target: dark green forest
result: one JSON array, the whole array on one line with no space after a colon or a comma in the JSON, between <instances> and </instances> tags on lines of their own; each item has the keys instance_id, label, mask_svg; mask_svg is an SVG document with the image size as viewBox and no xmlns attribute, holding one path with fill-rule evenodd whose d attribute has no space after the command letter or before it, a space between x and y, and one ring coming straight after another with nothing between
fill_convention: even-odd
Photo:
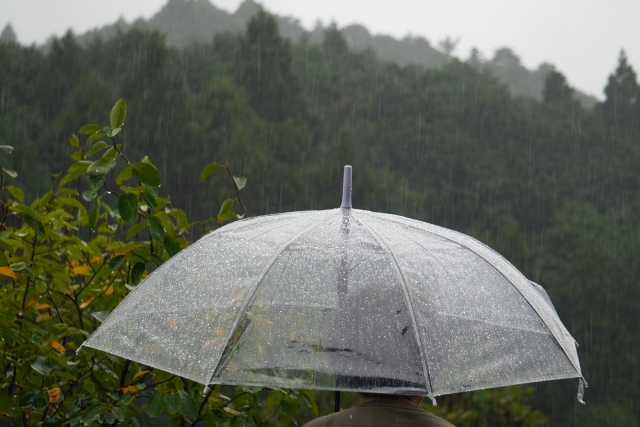
<instances>
[{"instance_id":1,"label":"dark green forest","mask_svg":"<svg viewBox=\"0 0 640 427\"><path fill-rule=\"evenodd\" d=\"M639 301L640 257L640 90L636 75L622 51L605 87L606 100L587 110L573 97L574 92L562 74L552 70L546 78L543 101L512 96L505 84L467 64L455 60L438 69L384 62L371 50L352 51L336 27L329 27L321 44L293 43L279 35L276 20L264 12L251 19L244 33L216 34L210 42L170 48L160 33L133 29L105 41L98 38L84 46L70 33L53 41L48 52L6 41L0 44L0 143L16 147L14 153L0 157L1 166L18 172L17 183L32 197L46 193L53 186L52 174L64 173L71 163L69 137L83 125L100 119L117 98L126 97L131 117L120 136L132 158L148 155L165 179L160 191L195 220L216 216L221 202L232 196L233 186L224 185L224 174L201 185L199 172L211 162L227 163L237 173L249 178L242 197L251 216L290 211L339 207L343 164L354 165L354 207L408 216L470 234L500 252L532 280L546 288L567 328L577 338L583 371L589 383L584 406L575 402L577 380L537 384L531 401L556 425L631 426L640 424L640 342Z\"/></svg>"}]
</instances>

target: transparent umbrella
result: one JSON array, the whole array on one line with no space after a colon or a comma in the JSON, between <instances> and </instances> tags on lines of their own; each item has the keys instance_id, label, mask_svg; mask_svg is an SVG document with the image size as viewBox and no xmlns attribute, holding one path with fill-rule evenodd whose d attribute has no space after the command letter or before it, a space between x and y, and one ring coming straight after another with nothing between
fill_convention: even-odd
<instances>
[{"instance_id":1,"label":"transparent umbrella","mask_svg":"<svg viewBox=\"0 0 640 427\"><path fill-rule=\"evenodd\" d=\"M561 322L543 288L528 280L502 256L473 238L448 229L398 216L351 208L351 166L346 166L342 207L331 210L286 213L241 220L214 231L169 260L135 288L83 345L152 366L204 384L256 385L271 387L360 391L434 396L486 388L566 378L581 378L578 399L582 400L583 379L574 340Z\"/></svg>"}]
</instances>

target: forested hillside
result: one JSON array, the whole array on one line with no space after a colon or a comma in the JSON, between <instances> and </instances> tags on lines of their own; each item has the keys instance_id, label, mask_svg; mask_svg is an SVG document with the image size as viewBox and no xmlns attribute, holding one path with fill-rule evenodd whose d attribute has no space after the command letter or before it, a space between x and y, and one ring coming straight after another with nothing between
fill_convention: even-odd
<instances>
[{"instance_id":1,"label":"forested hillside","mask_svg":"<svg viewBox=\"0 0 640 427\"><path fill-rule=\"evenodd\" d=\"M244 0L235 12L231 13L217 7L208 0L170 0L150 19L139 18L128 24L123 18L116 22L77 36L80 45L87 45L97 37L108 40L119 32L126 32L133 28L144 30L156 30L165 35L167 44L172 47L185 47L194 43L209 43L216 34L227 32L243 32L249 20L264 8L261 4L251 0ZM434 46L425 37L408 35L401 39L381 34L371 34L367 28L358 24L352 24L339 29L351 50L360 51L371 49L381 59L394 62L400 66L413 65L421 65L427 68L438 68L454 60L454 52L458 42L447 38ZM486 58L474 48L466 61L478 69L488 73L506 85L512 94L542 100L545 76L555 68L552 64L542 63L537 69L529 70L521 62L517 54L508 47L497 49L492 58ZM311 31L306 30L295 17L273 15L278 24L280 35L294 43L304 40L311 44L322 44L327 26L318 21ZM586 107L592 108L598 100L592 96L576 91L573 96Z\"/></svg>"},{"instance_id":2,"label":"forested hillside","mask_svg":"<svg viewBox=\"0 0 640 427\"><path fill-rule=\"evenodd\" d=\"M121 135L133 158L148 154L165 179L161 191L195 220L213 216L227 195L217 192L219 182L212 180L209 188L199 183L199 172L210 162L226 163L250 181L242 194L251 215L337 207L340 203L342 166L354 165L354 207L409 216L471 234L501 252L530 278L546 287L564 323L580 344L579 352L588 384L586 407L574 403L577 381L538 385L534 400L556 425L633 426L640 422L639 322L640 226L640 91L636 76L622 53L606 87L606 101L589 110L573 99L573 91L559 72L547 74L543 101L515 96L488 74L455 59L439 69L381 61L371 50L352 51L340 31L329 27L321 44L292 43L279 34L276 20L263 12L252 19L244 33L220 33L210 42L169 48L163 34L136 29L82 46L71 34L53 42L48 52L7 41L0 44L0 143L16 146L13 155L0 157L1 166L19 172L17 180L33 196L47 192L53 184L51 174L67 171L71 149L66 140L85 123L95 122L121 96L127 100L131 117Z\"/></svg>"}]
</instances>

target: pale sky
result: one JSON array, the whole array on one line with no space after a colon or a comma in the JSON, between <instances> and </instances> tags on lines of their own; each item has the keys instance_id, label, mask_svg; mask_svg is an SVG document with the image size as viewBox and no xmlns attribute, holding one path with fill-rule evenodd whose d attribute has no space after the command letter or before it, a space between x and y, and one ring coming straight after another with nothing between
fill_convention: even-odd
<instances>
[{"instance_id":1,"label":"pale sky","mask_svg":"<svg viewBox=\"0 0 640 427\"><path fill-rule=\"evenodd\" d=\"M288 15L299 19L305 28L311 29L319 18L325 25L333 21L341 27L354 23L364 24L372 34L386 34L401 38L409 34L426 37L434 46L447 36L461 39L455 55L463 59L467 58L471 47L477 47L488 58L498 47L511 47L519 56L526 67L535 69L542 62L551 62L563 73L574 87L602 99L607 77L615 68L620 49L624 48L635 70L640 73L640 0L369 0L261 0L268 11L281 15ZM168 0L0 0L0 28L11 22L18 36L19 42L24 44L43 43L51 34L62 35L69 27L78 33L112 22L122 16L129 22L140 16L148 18L158 11ZM242 0L212 0L213 5L230 12L235 11Z\"/></svg>"}]
</instances>

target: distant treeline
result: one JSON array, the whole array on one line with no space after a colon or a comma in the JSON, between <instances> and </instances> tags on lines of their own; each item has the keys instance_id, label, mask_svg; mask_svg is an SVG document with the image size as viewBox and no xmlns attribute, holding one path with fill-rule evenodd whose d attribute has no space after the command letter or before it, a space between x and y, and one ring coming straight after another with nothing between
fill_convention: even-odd
<instances>
[{"instance_id":1,"label":"distant treeline","mask_svg":"<svg viewBox=\"0 0 640 427\"><path fill-rule=\"evenodd\" d=\"M168 47L162 34L134 29L105 41L98 38L84 47L69 34L53 42L48 52L7 41L0 44L0 143L16 146L14 154L0 158L2 165L19 173L17 180L32 196L48 191L54 183L50 175L65 171L72 148L66 141L83 124L99 120L118 97L125 97L130 108L121 139L131 157L148 155L166 179L160 190L194 219L215 216L228 188L215 180L200 185L198 171L211 162L229 162L234 172L249 179L243 197L251 215L298 210L334 208L340 204L342 166L354 165L354 207L414 217L471 234L501 252L530 278L546 287L563 321L580 343L579 353L588 382L587 405L573 409L577 382L541 384L536 394L536 405L552 418L553 425L636 425L640 422L639 387L640 321L640 234L640 88L623 52L608 82L605 101L588 110L576 101L563 75L552 70L546 77L543 101L513 97L505 86L468 64L452 61L440 69L383 62L370 50L353 52L337 28L328 29L321 44L291 43L279 34L276 20L262 12L250 21L246 32L218 34L212 41L179 48Z\"/></svg>"}]
</instances>

